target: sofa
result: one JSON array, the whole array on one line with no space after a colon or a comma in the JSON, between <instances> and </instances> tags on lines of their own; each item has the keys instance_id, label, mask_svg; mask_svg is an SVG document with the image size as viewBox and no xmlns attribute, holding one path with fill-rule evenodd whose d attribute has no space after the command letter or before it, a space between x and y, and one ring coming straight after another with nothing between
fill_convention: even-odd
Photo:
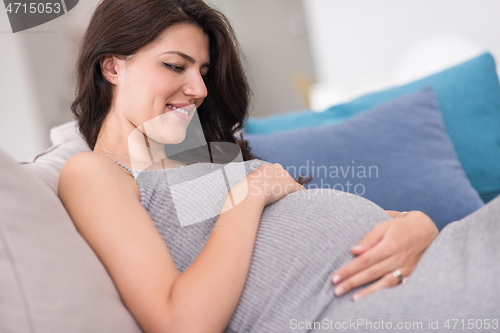
<instances>
[{"instance_id":1,"label":"sofa","mask_svg":"<svg viewBox=\"0 0 500 333\"><path fill-rule=\"evenodd\" d=\"M52 131L52 138L55 145L44 154L46 160L51 152L60 165L53 161L49 164L42 161L44 157L38 156L35 163L20 165L4 152L0 150L0 168L2 172L0 183L0 209L2 216L0 223L0 332L27 332L141 332L140 328L121 301L118 293L106 270L92 250L78 233L55 191L57 184L57 175L66 159L85 148L81 141L75 141L65 135L68 125ZM65 147L59 140L68 140Z\"/></svg>"},{"instance_id":2,"label":"sofa","mask_svg":"<svg viewBox=\"0 0 500 333\"><path fill-rule=\"evenodd\" d=\"M491 66L491 57L484 55L471 63L433 79L412 86L365 96L350 103L335 106L323 113L296 112L260 119L249 118L243 131L255 155L271 162L279 162L295 177L299 176L301 167L308 163L330 168L327 174L316 173L308 188L331 186L335 190L348 181L354 186L342 189L368 198L386 209L402 210L421 209L439 223L439 229L474 212L496 196L500 178L490 166L500 170L498 159L500 148L500 90L496 73L489 73L489 77L477 68ZM104 266L79 234L57 196L58 175L66 160L78 152L89 150L77 130L75 121L52 128L50 135L53 146L25 162L17 162L0 150L0 209L2 216L0 223L0 332L141 332L140 328L121 301L118 293ZM455 124L452 113L458 107L446 99L458 96L469 98L466 106L460 99L460 124ZM444 90L457 83L445 75L460 77L472 85L469 89L457 88L452 93ZM464 127L463 122L475 132L466 136L467 140L460 140L460 132ZM370 166L378 168L378 176L368 177ZM301 168L307 177L313 168ZM465 76L464 72L478 75L475 79ZM482 80L486 80L488 86L480 88ZM482 140L469 141L478 137Z\"/></svg>"}]
</instances>

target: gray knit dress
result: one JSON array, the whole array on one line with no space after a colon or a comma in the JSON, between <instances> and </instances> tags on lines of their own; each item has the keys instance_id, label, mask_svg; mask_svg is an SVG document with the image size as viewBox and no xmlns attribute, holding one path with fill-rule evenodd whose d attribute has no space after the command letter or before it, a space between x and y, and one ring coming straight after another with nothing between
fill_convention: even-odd
<instances>
[{"instance_id":1,"label":"gray knit dress","mask_svg":"<svg viewBox=\"0 0 500 333\"><path fill-rule=\"evenodd\" d=\"M385 211L370 201L354 195L330 189L312 189L292 193L264 209L260 222L250 269L242 295L225 332L323 332L344 331L342 327L335 327L336 322L367 318L371 320L417 318L423 314L429 316L437 311L431 309L427 312L414 303L423 299L434 300L425 303L441 309L445 306L444 317L458 308L467 313L467 307L455 305L445 301L436 301L436 288L432 289L432 294L426 291L427 283L434 283L435 273L431 268L419 275L413 274L409 283L390 290L395 296L387 298L383 291L355 302L351 302L351 293L339 298L334 296L331 277L334 272L353 258L349 249L371 230L374 225L390 218ZM139 187L142 205L151 217L164 240L180 273L184 271L198 256L209 236L230 188L267 161L253 160L244 162L226 164L200 163L175 169L138 171L119 164L133 174ZM438 242L439 236L434 245L434 252L448 249L450 241ZM346 331L384 331L379 329L344 327ZM423 265L433 265L437 258L430 256ZM399 298L398 293L406 297Z\"/></svg>"}]
</instances>

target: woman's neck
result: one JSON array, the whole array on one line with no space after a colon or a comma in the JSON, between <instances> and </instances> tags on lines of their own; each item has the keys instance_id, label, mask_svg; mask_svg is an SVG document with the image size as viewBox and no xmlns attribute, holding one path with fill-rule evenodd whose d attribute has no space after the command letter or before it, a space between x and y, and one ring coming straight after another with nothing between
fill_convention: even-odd
<instances>
[{"instance_id":1,"label":"woman's neck","mask_svg":"<svg viewBox=\"0 0 500 333\"><path fill-rule=\"evenodd\" d=\"M178 166L180 163L167 158L164 148L164 144L159 143L146 136L140 128L137 128L129 123L123 123L116 119L110 114L101 127L94 151L98 151L107 155L113 158L124 162L128 165L136 165L139 169L143 169L149 165L161 162L167 168ZM115 121L110 122L110 119Z\"/></svg>"}]
</instances>

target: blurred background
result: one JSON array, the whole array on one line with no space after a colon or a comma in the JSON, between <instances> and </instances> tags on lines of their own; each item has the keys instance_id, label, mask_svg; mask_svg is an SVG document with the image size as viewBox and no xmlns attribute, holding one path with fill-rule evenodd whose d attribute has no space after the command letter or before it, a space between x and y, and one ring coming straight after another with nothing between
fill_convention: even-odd
<instances>
[{"instance_id":1,"label":"blurred background","mask_svg":"<svg viewBox=\"0 0 500 333\"><path fill-rule=\"evenodd\" d=\"M253 89L254 96L250 116L258 117L298 110L309 109L320 112L329 106L347 101L365 93L408 82L459 63L485 51L491 52L500 61L500 1L495 0L246 0L206 0L227 15L232 23L242 47L246 71ZM0 147L18 161L28 161L37 153L52 146L48 135L51 127L73 120L69 107L74 95L74 64L78 43L98 0L81 0L74 9L55 20L23 32L12 34L5 7L0 8Z\"/></svg>"}]
</instances>

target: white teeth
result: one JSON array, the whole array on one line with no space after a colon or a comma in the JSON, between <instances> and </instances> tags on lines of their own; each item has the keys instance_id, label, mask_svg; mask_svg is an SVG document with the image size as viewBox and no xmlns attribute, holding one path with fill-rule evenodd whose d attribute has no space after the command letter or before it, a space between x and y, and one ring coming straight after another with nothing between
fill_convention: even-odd
<instances>
[{"instance_id":1,"label":"white teeth","mask_svg":"<svg viewBox=\"0 0 500 333\"><path fill-rule=\"evenodd\" d=\"M181 108L178 108L174 106L171 105L167 105L171 108L186 115L189 115L189 113L185 110Z\"/></svg>"}]
</instances>

